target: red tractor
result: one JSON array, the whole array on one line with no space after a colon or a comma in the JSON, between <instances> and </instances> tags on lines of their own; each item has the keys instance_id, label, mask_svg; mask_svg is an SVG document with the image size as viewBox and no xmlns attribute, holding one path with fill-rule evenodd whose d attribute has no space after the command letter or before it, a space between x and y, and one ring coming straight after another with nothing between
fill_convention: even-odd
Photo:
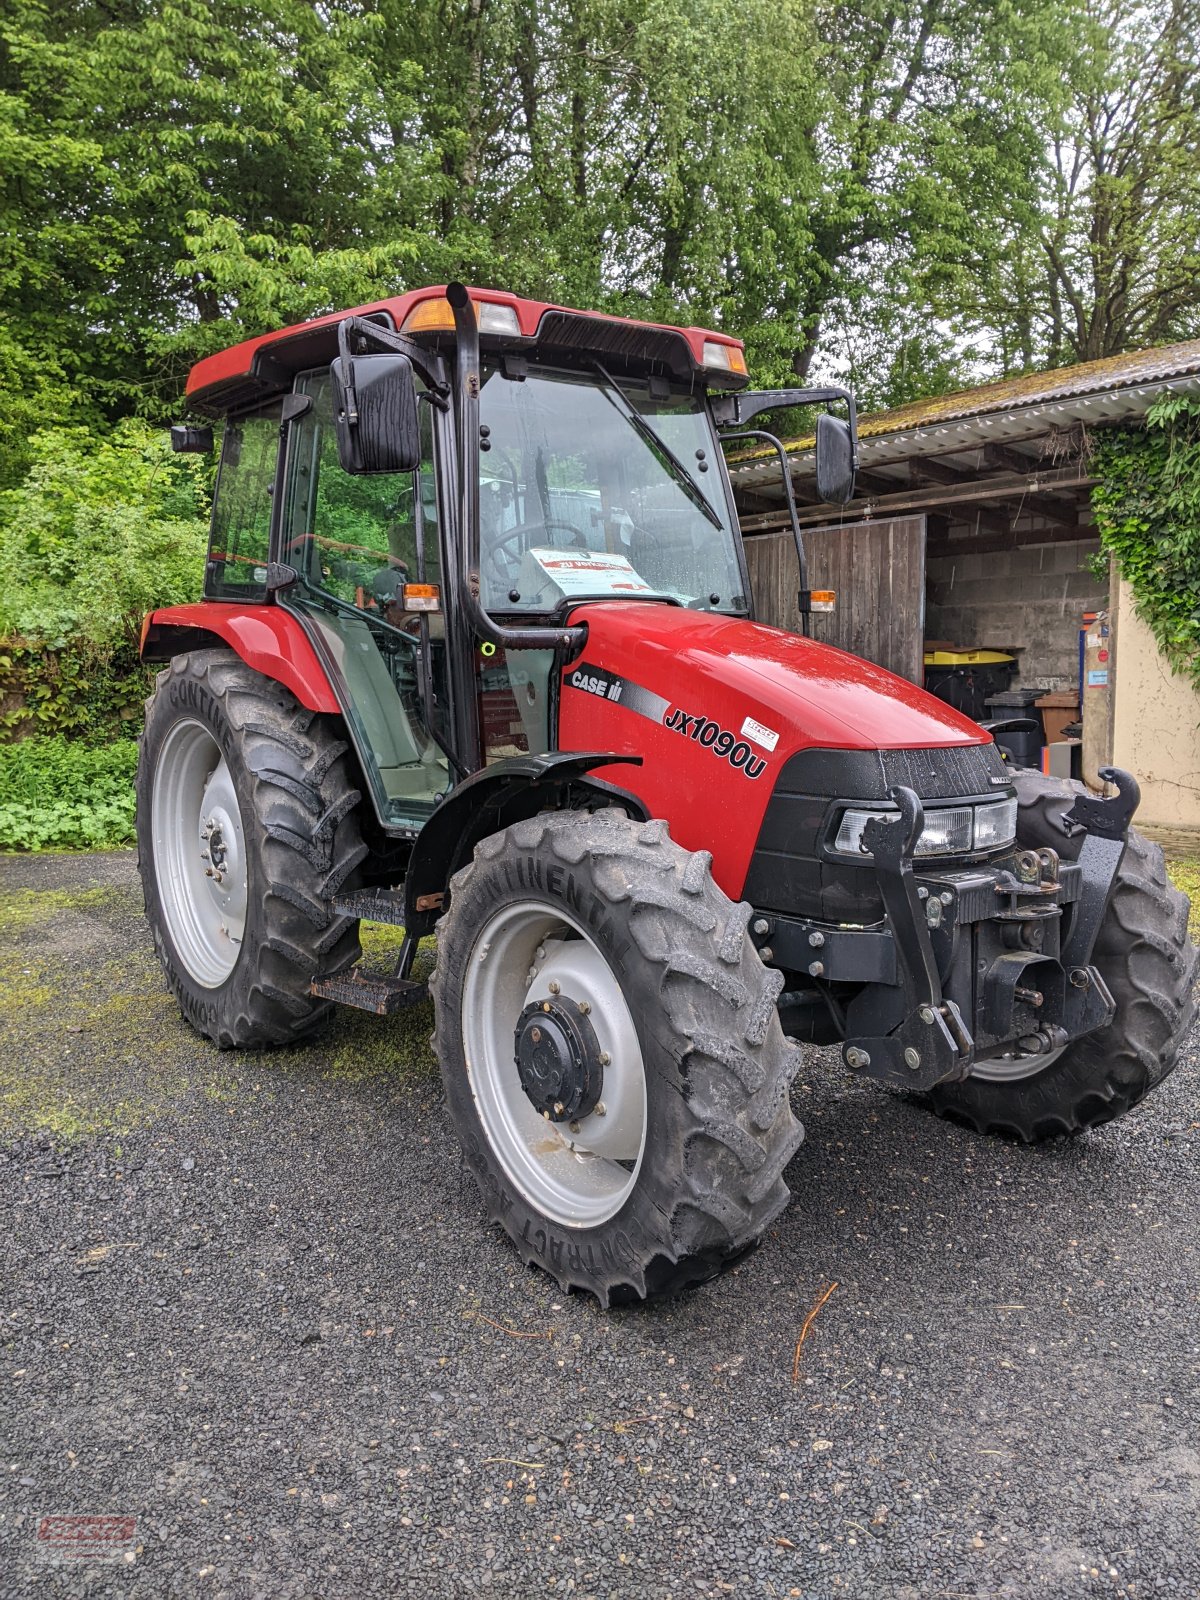
<instances>
[{"instance_id":1,"label":"red tractor","mask_svg":"<svg viewBox=\"0 0 1200 1600\"><path fill-rule=\"evenodd\" d=\"M450 284L252 339L196 365L187 388L193 410L225 421L203 603L156 611L144 624L144 658L167 663L148 708L138 780L138 841L147 912L168 982L190 1024L224 1048L296 1041L338 1001L386 1014L426 996L410 972L419 941L436 930L435 1038L450 1116L491 1214L525 1258L606 1303L673 1291L711 1276L755 1242L789 1199L783 1176L803 1137L788 1097L804 1044L840 1044L843 1070L905 1092L980 1131L1036 1140L1093 1128L1136 1105L1170 1071L1191 1012L1196 955L1158 849L1128 831L1137 785L1115 770L1109 800L1006 765L988 732L914 686L845 653L756 622L722 444L760 413L792 404L815 407L818 489L828 502L850 498L857 459L853 400L839 388L749 392L742 344L721 333L627 321ZM404 927L394 973L360 970L360 918ZM179 449L212 448L210 428L175 429Z\"/></svg>"}]
</instances>

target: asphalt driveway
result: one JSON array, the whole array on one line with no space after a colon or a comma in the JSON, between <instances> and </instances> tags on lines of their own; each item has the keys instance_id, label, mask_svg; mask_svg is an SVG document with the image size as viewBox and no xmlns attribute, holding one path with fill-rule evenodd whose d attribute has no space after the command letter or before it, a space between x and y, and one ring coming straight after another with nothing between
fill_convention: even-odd
<instances>
[{"instance_id":1,"label":"asphalt driveway","mask_svg":"<svg viewBox=\"0 0 1200 1600\"><path fill-rule=\"evenodd\" d=\"M796 1199L761 1249L723 1280L675 1303L605 1314L520 1266L502 1238L488 1230L444 1119L426 1009L397 1024L346 1014L307 1049L223 1055L189 1032L165 995L143 923L131 855L0 860L0 1261L3 1331L0 1419L0 1594L243 1597L496 1596L996 1597L1200 1595L1200 1098L1194 1037L1181 1069L1146 1106L1107 1130L1035 1151L980 1139L844 1076L815 1053L795 1092L808 1137L788 1173ZM83 1529L106 1556L69 1556L60 1542ZM795 1345L806 1316L833 1282L799 1355ZM126 1519L102 1525L42 1522L71 1514Z\"/></svg>"}]
</instances>

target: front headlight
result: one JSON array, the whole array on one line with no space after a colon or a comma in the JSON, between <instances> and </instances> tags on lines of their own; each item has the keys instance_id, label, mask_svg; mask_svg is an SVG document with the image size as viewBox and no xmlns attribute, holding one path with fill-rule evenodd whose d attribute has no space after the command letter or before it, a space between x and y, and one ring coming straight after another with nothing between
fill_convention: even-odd
<instances>
[{"instance_id":1,"label":"front headlight","mask_svg":"<svg viewBox=\"0 0 1200 1600\"><path fill-rule=\"evenodd\" d=\"M915 847L915 856L957 855L993 849L1015 841L1017 803L1014 797L998 801L951 807L925 809L924 827ZM870 810L848 809L843 813L834 843L835 851L870 857L863 844L864 828L870 819L895 820L896 810Z\"/></svg>"}]
</instances>

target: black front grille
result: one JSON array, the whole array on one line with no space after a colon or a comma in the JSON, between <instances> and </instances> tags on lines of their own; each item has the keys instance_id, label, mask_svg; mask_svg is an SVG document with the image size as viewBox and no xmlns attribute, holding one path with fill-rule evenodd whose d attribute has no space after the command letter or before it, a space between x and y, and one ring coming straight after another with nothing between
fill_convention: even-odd
<instances>
[{"instance_id":1,"label":"black front grille","mask_svg":"<svg viewBox=\"0 0 1200 1600\"><path fill-rule=\"evenodd\" d=\"M827 856L822 843L837 802L885 803L889 788L898 784L913 789L922 800L932 802L1002 794L1008 772L994 743L950 747L857 751L810 749L793 756L783 767L769 801L742 895L757 909L836 922L870 923L882 920L883 910L872 865L859 866Z\"/></svg>"}]
</instances>

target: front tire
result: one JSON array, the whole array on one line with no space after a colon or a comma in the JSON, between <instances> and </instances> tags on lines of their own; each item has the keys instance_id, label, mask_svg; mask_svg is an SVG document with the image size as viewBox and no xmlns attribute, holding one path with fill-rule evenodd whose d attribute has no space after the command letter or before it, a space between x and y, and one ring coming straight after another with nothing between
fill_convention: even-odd
<instances>
[{"instance_id":1,"label":"front tire","mask_svg":"<svg viewBox=\"0 0 1200 1600\"><path fill-rule=\"evenodd\" d=\"M526 1263L541 1265L562 1287L591 1291L603 1305L677 1291L713 1276L757 1241L790 1198L781 1174L804 1136L791 1111L788 1091L802 1055L782 1034L775 1008L782 977L764 968L746 932L750 907L731 903L711 879L709 853L688 854L669 839L664 822L634 823L618 811L543 813L484 840L451 885L451 905L439 925L437 966L431 984L436 1006L436 1043L452 1121L491 1218L505 1230ZM583 1064L537 1088L523 1057L541 1007Z\"/></svg>"},{"instance_id":2,"label":"front tire","mask_svg":"<svg viewBox=\"0 0 1200 1600\"><path fill-rule=\"evenodd\" d=\"M1092 956L1118 1007L1112 1022L1065 1047L1050 1063L1024 1077L974 1077L935 1088L928 1099L935 1112L979 1131L1029 1142L1074 1135L1107 1122L1135 1107L1174 1070L1182 1037L1194 1019L1198 951L1188 938L1188 899L1168 882L1161 848L1131 829ZM1080 786L1025 770L1013 773L1019 804L1017 840L1025 848L1051 847L1068 860L1078 856L1083 836L1067 837L1060 818L1072 805Z\"/></svg>"},{"instance_id":3,"label":"front tire","mask_svg":"<svg viewBox=\"0 0 1200 1600\"><path fill-rule=\"evenodd\" d=\"M310 1031L331 1008L308 991L312 977L339 973L359 957L358 921L331 913L328 901L349 881L366 852L356 816L359 799L336 725L301 706L283 686L254 671L229 650L209 649L178 655L160 675L147 708L136 782L138 859L147 916L160 962L186 1021L222 1048L266 1046L295 1041Z\"/></svg>"}]
</instances>

